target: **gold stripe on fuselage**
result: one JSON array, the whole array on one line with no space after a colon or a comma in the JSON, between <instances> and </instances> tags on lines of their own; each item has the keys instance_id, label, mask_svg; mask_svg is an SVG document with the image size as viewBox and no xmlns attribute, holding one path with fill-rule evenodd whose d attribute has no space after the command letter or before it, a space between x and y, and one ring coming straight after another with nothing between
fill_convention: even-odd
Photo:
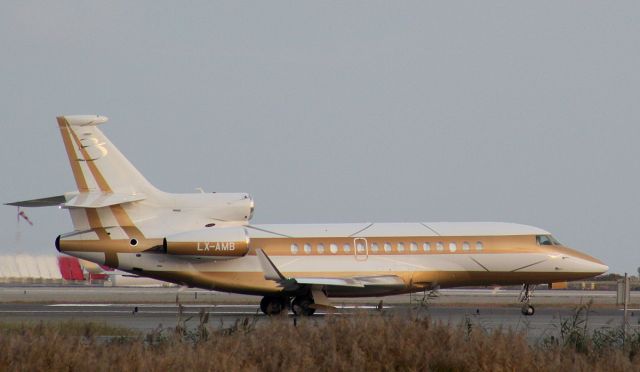
<instances>
[{"instance_id":1,"label":"gold stripe on fuselage","mask_svg":"<svg viewBox=\"0 0 640 372\"><path fill-rule=\"evenodd\" d=\"M83 159L85 163L89 168L90 172L92 173L93 177L97 184L100 191L107 192L112 192L112 190L94 162L90 157L85 147L81 143L76 133L70 128L70 132L76 144L82 155Z\"/></svg>"},{"instance_id":2,"label":"gold stripe on fuselage","mask_svg":"<svg viewBox=\"0 0 640 372\"><path fill-rule=\"evenodd\" d=\"M96 233L101 241L110 241L111 239L105 228L103 228L97 211L96 209L86 208L85 211L91 227ZM105 260L105 265L113 268L117 268L119 264L117 253L104 250Z\"/></svg>"},{"instance_id":3,"label":"gold stripe on fuselage","mask_svg":"<svg viewBox=\"0 0 640 372\"><path fill-rule=\"evenodd\" d=\"M76 155L71 138L71 130L70 126L64 117L57 117L58 124L59 128L72 170L79 192L85 192L89 191L87 183L80 166L79 160L77 159Z\"/></svg>"},{"instance_id":4,"label":"gold stripe on fuselage","mask_svg":"<svg viewBox=\"0 0 640 372\"><path fill-rule=\"evenodd\" d=\"M350 297L401 294L432 289L435 284L441 288L446 288L464 286L487 286L496 284L505 285L520 285L524 283L538 284L580 279L591 277L592 274L581 272L528 272L524 273L469 271L439 271L419 272L359 271L357 272L282 272L286 277L347 277L362 276L395 275L402 278L406 286L400 288L380 288L375 292L369 291L357 293L363 289L355 288L351 289L347 288L330 294L331 297ZM215 290L254 295L264 295L268 293L275 293L283 291L275 282L265 279L263 272L217 272L195 271L149 271L145 270L143 275L153 278L182 285L186 285Z\"/></svg>"},{"instance_id":5,"label":"gold stripe on fuselage","mask_svg":"<svg viewBox=\"0 0 640 372\"><path fill-rule=\"evenodd\" d=\"M135 238L139 241L145 238L144 234L138 229L132 221L122 205L114 205L110 207L110 209L119 225L125 232L129 238Z\"/></svg>"},{"instance_id":6,"label":"gold stripe on fuselage","mask_svg":"<svg viewBox=\"0 0 640 372\"><path fill-rule=\"evenodd\" d=\"M535 241L535 235L516 235L514 236L474 236L402 237L368 238L368 255L373 256L432 255L453 254L458 255L462 254L531 253L563 253L595 263L602 264L599 260L582 253L563 246L551 245L538 245ZM262 248L269 256L290 256L295 257L318 256L347 256L352 257L356 248L353 243L353 238L338 237L332 238L251 238L248 255L255 255L256 248ZM121 240L65 240L64 243L74 247L68 250L91 252L101 251L130 252L129 241ZM153 239L142 239L137 247L136 251L142 251L163 242L161 237ZM470 250L463 250L461 244L467 240L470 244ZM391 243L392 250L388 252L384 251L384 243ZM296 244L298 248L298 254L291 253L291 244ZM409 248L412 242L418 243L418 248L415 252ZM377 252L372 251L371 245L376 242L380 245ZM451 241L456 243L456 249L453 253L448 245ZM331 253L330 244L336 244L338 249L336 253ZM318 253L317 247L319 243L324 245L324 253ZM404 251L397 251L397 243L404 243ZM437 250L435 245L441 241L444 247L442 251ZM482 242L482 250L477 250L474 245L478 241ZM425 252L422 243L430 243L430 250ZM305 243L311 246L310 253L305 253L304 248ZM350 244L350 252L345 252L343 248L344 244Z\"/></svg>"},{"instance_id":7,"label":"gold stripe on fuselage","mask_svg":"<svg viewBox=\"0 0 640 372\"><path fill-rule=\"evenodd\" d=\"M109 235L103 226L99 217L97 210L92 208L85 208L84 210L87 216L89 224L93 231L95 231L98 236L99 240L109 240L111 239Z\"/></svg>"}]
</instances>

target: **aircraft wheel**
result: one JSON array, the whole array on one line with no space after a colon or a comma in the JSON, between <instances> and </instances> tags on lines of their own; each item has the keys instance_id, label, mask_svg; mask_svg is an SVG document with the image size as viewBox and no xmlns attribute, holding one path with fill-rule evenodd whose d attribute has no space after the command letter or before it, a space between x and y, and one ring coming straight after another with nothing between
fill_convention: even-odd
<instances>
[{"instance_id":1,"label":"aircraft wheel","mask_svg":"<svg viewBox=\"0 0 640 372\"><path fill-rule=\"evenodd\" d=\"M285 309L287 304L285 298L269 296L264 296L260 303L260 308L263 313L267 315L277 315L281 313Z\"/></svg>"},{"instance_id":2,"label":"aircraft wheel","mask_svg":"<svg viewBox=\"0 0 640 372\"><path fill-rule=\"evenodd\" d=\"M532 305L526 304L524 304L521 310L522 314L526 316L530 316L534 315L535 311L535 309Z\"/></svg>"},{"instance_id":3,"label":"aircraft wheel","mask_svg":"<svg viewBox=\"0 0 640 372\"><path fill-rule=\"evenodd\" d=\"M292 304L292 311L297 315L309 316L314 315L315 309L310 306L314 304L313 299L309 297L305 296L295 298Z\"/></svg>"}]
</instances>

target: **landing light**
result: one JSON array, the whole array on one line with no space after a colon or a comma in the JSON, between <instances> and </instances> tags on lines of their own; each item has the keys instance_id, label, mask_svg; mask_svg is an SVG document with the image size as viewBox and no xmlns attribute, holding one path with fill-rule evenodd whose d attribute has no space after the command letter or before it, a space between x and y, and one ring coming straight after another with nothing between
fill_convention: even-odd
<instances>
[{"instance_id":1,"label":"landing light","mask_svg":"<svg viewBox=\"0 0 640 372\"><path fill-rule=\"evenodd\" d=\"M564 260L569 258L569 256L565 256L560 254L555 254L557 255L549 254L551 255L547 255L552 259L562 258Z\"/></svg>"}]
</instances>

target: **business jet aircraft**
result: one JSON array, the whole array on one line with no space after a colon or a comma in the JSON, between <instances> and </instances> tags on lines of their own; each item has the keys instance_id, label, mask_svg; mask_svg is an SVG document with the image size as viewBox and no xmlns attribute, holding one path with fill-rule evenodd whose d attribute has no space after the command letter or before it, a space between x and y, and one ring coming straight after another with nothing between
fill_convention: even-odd
<instances>
[{"instance_id":1,"label":"business jet aircraft","mask_svg":"<svg viewBox=\"0 0 640 372\"><path fill-rule=\"evenodd\" d=\"M523 284L521 299L523 315L533 315L534 309L530 302L530 291L535 284L560 282L591 277L607 271L608 267L595 258L562 245L548 232L535 227L517 224L484 222L304 224L250 224L255 204L247 193L209 193L173 194L160 191L150 184L103 134L97 125L107 122L106 116L58 116L57 121L78 190L53 197L10 203L22 207L59 206L69 211L75 231L57 237L55 245L59 252L138 275L192 287L263 296L260 307L265 314L276 314L290 308L296 314L311 315L317 308L331 306L330 297L382 296L460 286Z\"/></svg>"}]
</instances>

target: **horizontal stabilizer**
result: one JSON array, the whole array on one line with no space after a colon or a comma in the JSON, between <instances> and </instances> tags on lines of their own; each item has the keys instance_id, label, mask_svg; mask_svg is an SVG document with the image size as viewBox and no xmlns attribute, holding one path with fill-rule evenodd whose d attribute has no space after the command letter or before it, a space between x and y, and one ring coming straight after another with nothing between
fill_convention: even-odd
<instances>
[{"instance_id":1,"label":"horizontal stabilizer","mask_svg":"<svg viewBox=\"0 0 640 372\"><path fill-rule=\"evenodd\" d=\"M96 192L84 192L75 195L62 206L69 208L100 208L120 204L143 200L147 197L143 194L124 194L118 193Z\"/></svg>"},{"instance_id":2,"label":"horizontal stabilizer","mask_svg":"<svg viewBox=\"0 0 640 372\"><path fill-rule=\"evenodd\" d=\"M132 194L115 193L99 192L83 192L79 193L75 192L61 195L37 199L6 203L6 205L21 207L37 207L60 206L67 208L98 208L137 201L143 200L147 197L142 193Z\"/></svg>"},{"instance_id":3,"label":"horizontal stabilizer","mask_svg":"<svg viewBox=\"0 0 640 372\"><path fill-rule=\"evenodd\" d=\"M65 195L59 195L55 196L37 199L28 200L8 203L4 204L7 205L21 207L40 207L57 206L61 205L65 203L66 199Z\"/></svg>"}]
</instances>

